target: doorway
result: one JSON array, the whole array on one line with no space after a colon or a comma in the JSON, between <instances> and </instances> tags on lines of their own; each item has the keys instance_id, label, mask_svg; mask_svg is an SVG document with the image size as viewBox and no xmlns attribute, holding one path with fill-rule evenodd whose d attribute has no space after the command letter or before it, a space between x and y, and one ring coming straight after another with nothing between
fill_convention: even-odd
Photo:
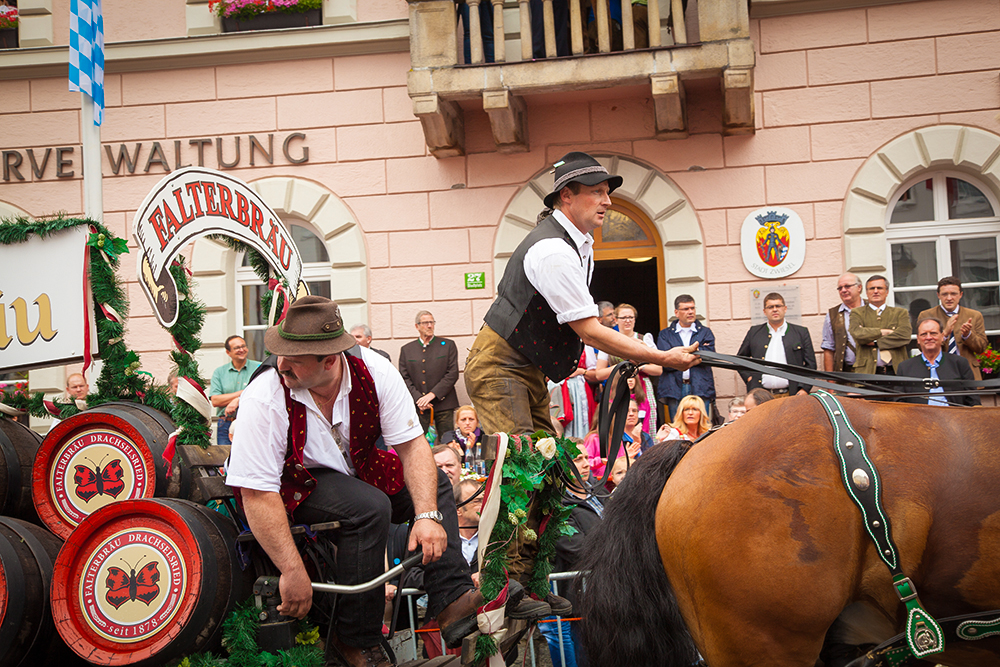
<instances>
[{"instance_id":1,"label":"doorway","mask_svg":"<svg viewBox=\"0 0 1000 667\"><path fill-rule=\"evenodd\" d=\"M665 269L661 242L655 227L649 219L637 206L612 198L613 206L606 215L602 227L594 232L595 267L591 283L591 291L596 301L606 300L614 304L629 303L637 309L635 331L641 334L652 333L654 338L667 323L667 310L662 288L665 283Z\"/></svg>"}]
</instances>

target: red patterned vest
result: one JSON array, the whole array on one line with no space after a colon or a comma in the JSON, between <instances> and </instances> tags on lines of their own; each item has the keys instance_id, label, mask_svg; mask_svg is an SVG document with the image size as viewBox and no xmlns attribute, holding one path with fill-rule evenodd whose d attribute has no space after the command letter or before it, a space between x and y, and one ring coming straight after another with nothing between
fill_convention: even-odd
<instances>
[{"instance_id":1,"label":"red patterned vest","mask_svg":"<svg viewBox=\"0 0 1000 667\"><path fill-rule=\"evenodd\" d=\"M378 449L375 444L381 433L378 399L374 382L369 371L361 359L348 353L344 355L350 373L352 390L349 395L350 411L350 435L349 452L358 478L391 495L401 490L404 484L402 463L396 454ZM311 493L316 483L315 478L303 464L303 455L306 438L306 406L292 398L289 390L282 382L289 419L286 457L281 478L280 495L287 511L290 515Z\"/></svg>"}]
</instances>

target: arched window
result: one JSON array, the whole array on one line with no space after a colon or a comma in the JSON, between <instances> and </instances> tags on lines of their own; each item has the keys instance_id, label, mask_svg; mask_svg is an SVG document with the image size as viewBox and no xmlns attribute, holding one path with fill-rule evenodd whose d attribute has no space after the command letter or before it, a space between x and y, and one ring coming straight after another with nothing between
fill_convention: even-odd
<instances>
[{"instance_id":1,"label":"arched window","mask_svg":"<svg viewBox=\"0 0 1000 667\"><path fill-rule=\"evenodd\" d=\"M937 305L936 282L946 276L957 276L963 285L962 304L982 312L988 334L992 339L1000 333L1000 207L990 189L959 172L941 171L923 175L904 184L890 201L886 231L891 261L892 290L896 306L908 309L913 321L921 310Z\"/></svg>"},{"instance_id":2,"label":"arched window","mask_svg":"<svg viewBox=\"0 0 1000 667\"><path fill-rule=\"evenodd\" d=\"M267 327L267 314L262 312L260 305L260 299L267 290L250 266L248 258L243 254L236 272L238 308L241 332L248 345L249 359L260 360L264 358L264 332ZM302 280L307 284L310 294L331 298L331 261L325 244L320 236L305 221L294 220L282 220L283 224L290 229L290 235L302 258L303 264Z\"/></svg>"}]
</instances>

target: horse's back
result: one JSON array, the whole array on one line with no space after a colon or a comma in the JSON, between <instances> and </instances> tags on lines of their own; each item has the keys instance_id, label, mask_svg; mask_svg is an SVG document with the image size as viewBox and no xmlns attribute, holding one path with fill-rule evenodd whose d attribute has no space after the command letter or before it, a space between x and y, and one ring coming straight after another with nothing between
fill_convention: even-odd
<instances>
[{"instance_id":1,"label":"horse's back","mask_svg":"<svg viewBox=\"0 0 1000 667\"><path fill-rule=\"evenodd\" d=\"M840 465L833 448L833 429L819 401L805 397L793 397L763 404L738 421L695 445L667 480L657 511L657 537L664 565L688 625L703 652L716 652L716 659L765 644L785 653L790 665L817 653L826 629L848 603L861 600L882 613L886 623L880 634L898 629L903 611L890 586L890 577L865 532L860 513L842 486ZM947 408L843 400L844 408L881 477L883 499L905 572L913 578L929 611L939 616L1000 607L1000 463L991 442L1000 431L1000 409Z\"/></svg>"}]
</instances>

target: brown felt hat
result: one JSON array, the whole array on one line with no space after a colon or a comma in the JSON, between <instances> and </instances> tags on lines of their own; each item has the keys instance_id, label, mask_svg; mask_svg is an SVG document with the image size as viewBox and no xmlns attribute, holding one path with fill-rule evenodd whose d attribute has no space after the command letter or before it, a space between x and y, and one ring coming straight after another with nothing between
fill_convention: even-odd
<instances>
[{"instance_id":1,"label":"brown felt hat","mask_svg":"<svg viewBox=\"0 0 1000 667\"><path fill-rule=\"evenodd\" d=\"M325 297L311 295L302 297L290 305L283 320L279 324L269 327L265 333L265 346L271 353L281 356L316 355L326 355L340 353L356 345L356 341L352 335L344 329L343 322L337 303Z\"/></svg>"},{"instance_id":2,"label":"brown felt hat","mask_svg":"<svg viewBox=\"0 0 1000 667\"><path fill-rule=\"evenodd\" d=\"M572 182L577 182L587 185L594 185L607 181L609 186L609 193L621 186L623 182L622 176L612 175L598 161L588 154L581 152L572 152L563 156L560 161L554 164L554 183L552 191L544 199L544 205L551 209L559 196L558 192Z\"/></svg>"}]
</instances>

